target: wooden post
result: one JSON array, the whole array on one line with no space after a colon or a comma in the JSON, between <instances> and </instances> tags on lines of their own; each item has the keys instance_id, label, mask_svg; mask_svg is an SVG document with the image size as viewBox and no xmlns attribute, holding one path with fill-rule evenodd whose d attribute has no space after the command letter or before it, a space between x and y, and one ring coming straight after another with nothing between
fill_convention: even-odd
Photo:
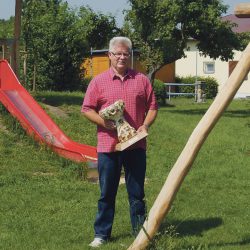
<instances>
[{"instance_id":1,"label":"wooden post","mask_svg":"<svg viewBox=\"0 0 250 250\"><path fill-rule=\"evenodd\" d=\"M22 0L16 0L15 11L15 18L14 35L14 40L12 54L13 71L15 72L18 77L19 75L19 43L21 28L21 10Z\"/></svg>"},{"instance_id":2,"label":"wooden post","mask_svg":"<svg viewBox=\"0 0 250 250\"><path fill-rule=\"evenodd\" d=\"M191 167L201 147L209 134L227 107L230 103L244 80L250 69L250 43L249 43L237 65L224 86L213 102L208 110L192 133L187 143L168 176L161 190L148 215L148 217L144 224L142 229L133 243L128 249L131 250L141 250L145 249L157 231L162 221L170 209L172 203L184 179Z\"/></svg>"},{"instance_id":3,"label":"wooden post","mask_svg":"<svg viewBox=\"0 0 250 250\"><path fill-rule=\"evenodd\" d=\"M34 62L33 71L33 84L32 91L35 92L36 90L36 65Z\"/></svg>"},{"instance_id":4,"label":"wooden post","mask_svg":"<svg viewBox=\"0 0 250 250\"><path fill-rule=\"evenodd\" d=\"M2 59L5 59L5 48L4 44L1 45L2 49Z\"/></svg>"},{"instance_id":5,"label":"wooden post","mask_svg":"<svg viewBox=\"0 0 250 250\"><path fill-rule=\"evenodd\" d=\"M234 12L237 17L242 18L250 18L250 3L242 3L237 5L236 6Z\"/></svg>"},{"instance_id":6,"label":"wooden post","mask_svg":"<svg viewBox=\"0 0 250 250\"><path fill-rule=\"evenodd\" d=\"M142 229L128 250L141 250L145 249L157 231L163 219L170 209L172 203L184 179L191 167L199 151L207 137L231 101L247 75L250 69L250 43L249 43L237 65L224 86L216 98L191 135L187 143L168 176L157 198L150 211L147 219L144 224ZM250 3L248 4L240 4L236 6L235 13L238 17L250 17Z\"/></svg>"}]
</instances>

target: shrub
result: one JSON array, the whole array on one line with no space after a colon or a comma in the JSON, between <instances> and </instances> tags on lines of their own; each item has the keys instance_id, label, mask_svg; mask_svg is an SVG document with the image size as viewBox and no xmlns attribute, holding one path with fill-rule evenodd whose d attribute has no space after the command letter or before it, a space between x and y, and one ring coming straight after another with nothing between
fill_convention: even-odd
<instances>
[{"instance_id":1,"label":"shrub","mask_svg":"<svg viewBox=\"0 0 250 250\"><path fill-rule=\"evenodd\" d=\"M217 94L218 90L218 83L216 79L212 77L197 76L197 81L204 81L206 84L205 92L207 100L208 99L210 99L214 98ZM176 77L176 83L187 83L185 84L191 83L195 83L196 79L196 77L194 76L188 76L184 77ZM179 88L175 91L186 93L194 92L194 87L190 86L178 86Z\"/></svg>"},{"instance_id":2,"label":"shrub","mask_svg":"<svg viewBox=\"0 0 250 250\"><path fill-rule=\"evenodd\" d=\"M87 89L89 84L92 79L92 77L84 77L86 78L82 78L81 81L81 86L80 90L84 92L86 92Z\"/></svg>"},{"instance_id":3,"label":"shrub","mask_svg":"<svg viewBox=\"0 0 250 250\"><path fill-rule=\"evenodd\" d=\"M216 79L212 77L201 77L197 80L206 82L206 89L205 94L206 92L206 97L207 99L211 99L215 97L217 95L218 91L218 83Z\"/></svg>"},{"instance_id":4,"label":"shrub","mask_svg":"<svg viewBox=\"0 0 250 250\"><path fill-rule=\"evenodd\" d=\"M155 79L154 82L153 87L156 98L159 105L164 106L166 104L165 100L166 96L166 92L164 83L161 81L157 79Z\"/></svg>"}]
</instances>

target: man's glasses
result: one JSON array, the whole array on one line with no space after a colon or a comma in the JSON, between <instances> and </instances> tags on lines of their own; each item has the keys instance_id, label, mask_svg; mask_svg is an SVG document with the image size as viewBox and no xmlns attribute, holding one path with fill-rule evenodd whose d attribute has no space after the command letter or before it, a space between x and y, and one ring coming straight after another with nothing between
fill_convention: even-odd
<instances>
[{"instance_id":1,"label":"man's glasses","mask_svg":"<svg viewBox=\"0 0 250 250\"><path fill-rule=\"evenodd\" d=\"M121 58L123 56L125 58L131 57L130 56L130 54L128 53L121 53L117 52L119 53L109 52L117 58Z\"/></svg>"}]
</instances>

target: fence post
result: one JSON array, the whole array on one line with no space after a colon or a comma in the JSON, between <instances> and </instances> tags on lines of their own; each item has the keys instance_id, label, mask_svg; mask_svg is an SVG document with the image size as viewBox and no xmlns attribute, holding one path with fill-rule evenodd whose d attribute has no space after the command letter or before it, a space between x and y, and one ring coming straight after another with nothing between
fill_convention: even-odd
<instances>
[{"instance_id":1,"label":"fence post","mask_svg":"<svg viewBox=\"0 0 250 250\"><path fill-rule=\"evenodd\" d=\"M169 84L168 89L169 94L168 95L169 101L171 101L171 86Z\"/></svg>"},{"instance_id":2,"label":"fence post","mask_svg":"<svg viewBox=\"0 0 250 250\"><path fill-rule=\"evenodd\" d=\"M201 81L196 81L195 84L195 101L198 103L204 102L205 100L205 91L204 86L205 88L205 82Z\"/></svg>"},{"instance_id":3,"label":"fence post","mask_svg":"<svg viewBox=\"0 0 250 250\"><path fill-rule=\"evenodd\" d=\"M197 86L196 84L197 88L197 98L196 102L199 103L203 102L202 101L202 92L201 85L201 81L198 81L196 82Z\"/></svg>"}]
</instances>

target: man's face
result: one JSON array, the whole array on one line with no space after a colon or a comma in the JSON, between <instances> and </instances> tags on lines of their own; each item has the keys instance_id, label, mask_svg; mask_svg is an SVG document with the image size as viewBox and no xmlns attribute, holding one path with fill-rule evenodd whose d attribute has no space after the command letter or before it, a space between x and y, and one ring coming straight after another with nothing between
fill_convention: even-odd
<instances>
[{"instance_id":1,"label":"man's face","mask_svg":"<svg viewBox=\"0 0 250 250\"><path fill-rule=\"evenodd\" d=\"M111 62L111 66L119 73L123 73L127 70L130 59L130 54L129 49L126 45L122 44L116 44L114 48L110 53L109 51L109 58Z\"/></svg>"}]
</instances>

